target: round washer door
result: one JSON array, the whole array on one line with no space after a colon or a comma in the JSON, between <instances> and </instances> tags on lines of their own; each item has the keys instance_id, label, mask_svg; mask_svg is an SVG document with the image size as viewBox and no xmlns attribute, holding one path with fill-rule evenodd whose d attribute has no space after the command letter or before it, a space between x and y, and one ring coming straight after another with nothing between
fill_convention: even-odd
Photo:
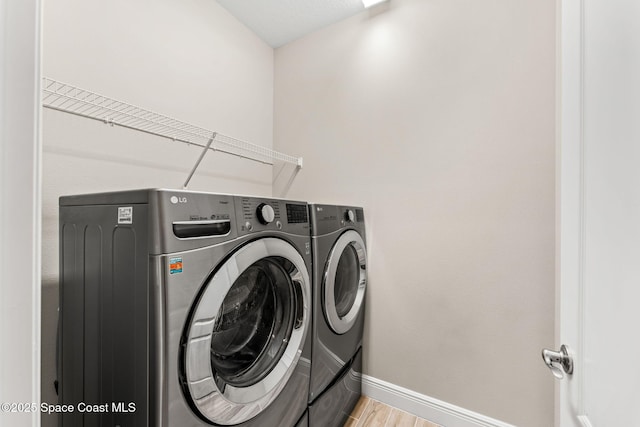
<instances>
[{"instance_id":1,"label":"round washer door","mask_svg":"<svg viewBox=\"0 0 640 427\"><path fill-rule=\"evenodd\" d=\"M253 418L269 406L282 390L292 374L300 358L310 321L310 280L303 258L291 244L276 238L264 238L248 243L232 254L214 273L206 284L192 311L192 315L184 337L185 346L182 353L183 387L188 398L203 418L217 425L236 425Z\"/></svg>"},{"instance_id":2,"label":"round washer door","mask_svg":"<svg viewBox=\"0 0 640 427\"><path fill-rule=\"evenodd\" d=\"M364 242L360 234L353 230L349 230L341 235L332 248L325 268L324 283L324 306L325 316L330 327L336 334L343 334L352 328L363 306L366 287L366 261L367 256Z\"/></svg>"}]
</instances>

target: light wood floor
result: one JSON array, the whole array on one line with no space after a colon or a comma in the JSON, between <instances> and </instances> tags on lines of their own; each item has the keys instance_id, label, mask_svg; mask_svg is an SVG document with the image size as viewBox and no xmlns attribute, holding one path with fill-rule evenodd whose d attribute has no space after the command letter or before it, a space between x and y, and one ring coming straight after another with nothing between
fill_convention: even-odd
<instances>
[{"instance_id":1,"label":"light wood floor","mask_svg":"<svg viewBox=\"0 0 640 427\"><path fill-rule=\"evenodd\" d=\"M390 406L362 395L344 427L441 427L441 426Z\"/></svg>"}]
</instances>

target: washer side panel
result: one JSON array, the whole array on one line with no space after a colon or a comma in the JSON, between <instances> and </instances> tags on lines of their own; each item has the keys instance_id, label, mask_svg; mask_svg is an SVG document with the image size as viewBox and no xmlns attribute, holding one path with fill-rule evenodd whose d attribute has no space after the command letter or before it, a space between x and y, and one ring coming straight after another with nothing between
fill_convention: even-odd
<instances>
[{"instance_id":1,"label":"washer side panel","mask_svg":"<svg viewBox=\"0 0 640 427\"><path fill-rule=\"evenodd\" d=\"M59 364L60 403L74 405L75 412L61 415L61 426L100 425L148 425L148 367L149 303L148 274L149 270L148 243L148 206L144 204L130 204L132 220L123 220L121 206L113 205L81 206L61 206L60 211L61 257ZM97 411L82 412L83 405L98 405Z\"/></svg>"}]
</instances>

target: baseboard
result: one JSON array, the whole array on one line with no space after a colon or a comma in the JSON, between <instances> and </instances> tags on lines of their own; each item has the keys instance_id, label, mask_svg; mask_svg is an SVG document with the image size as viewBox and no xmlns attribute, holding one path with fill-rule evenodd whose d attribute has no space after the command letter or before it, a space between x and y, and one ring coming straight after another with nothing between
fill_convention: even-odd
<instances>
[{"instance_id":1,"label":"baseboard","mask_svg":"<svg viewBox=\"0 0 640 427\"><path fill-rule=\"evenodd\" d=\"M367 375L362 375L362 393L366 396L433 422L445 427L515 427L512 425L439 400Z\"/></svg>"}]
</instances>

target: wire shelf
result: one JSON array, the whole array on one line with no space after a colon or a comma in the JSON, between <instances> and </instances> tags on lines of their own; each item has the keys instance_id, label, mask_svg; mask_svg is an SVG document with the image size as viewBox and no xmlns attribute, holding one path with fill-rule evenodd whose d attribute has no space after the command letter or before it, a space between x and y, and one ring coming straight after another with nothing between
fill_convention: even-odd
<instances>
[{"instance_id":1,"label":"wire shelf","mask_svg":"<svg viewBox=\"0 0 640 427\"><path fill-rule=\"evenodd\" d=\"M115 125L155 135L177 141L213 150L271 165L276 161L280 161L302 167L302 158L292 156L275 151L262 146L237 139L209 130L154 112L83 89L48 78L43 77L43 107L101 121L107 124Z\"/></svg>"}]
</instances>

